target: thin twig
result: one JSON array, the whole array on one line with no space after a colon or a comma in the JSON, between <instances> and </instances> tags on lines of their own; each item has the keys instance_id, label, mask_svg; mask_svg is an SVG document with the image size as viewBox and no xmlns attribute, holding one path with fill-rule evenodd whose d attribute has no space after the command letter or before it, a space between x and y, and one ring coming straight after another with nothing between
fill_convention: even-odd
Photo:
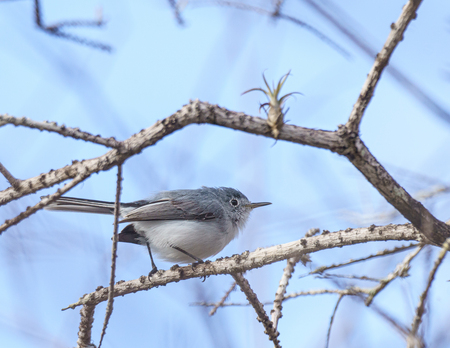
<instances>
[{"instance_id":1,"label":"thin twig","mask_svg":"<svg viewBox=\"0 0 450 348\"><path fill-rule=\"evenodd\" d=\"M173 10L175 17L177 21L180 26L184 25L184 21L181 15L179 7L176 1L177 0L168 0L170 6Z\"/></svg>"},{"instance_id":2,"label":"thin twig","mask_svg":"<svg viewBox=\"0 0 450 348\"><path fill-rule=\"evenodd\" d=\"M216 312L218 308L223 306L223 304L228 298L230 294L236 287L236 282L233 282L233 283L229 289L221 299L220 301L216 303L209 313L210 316L213 316Z\"/></svg>"},{"instance_id":3,"label":"thin twig","mask_svg":"<svg viewBox=\"0 0 450 348\"><path fill-rule=\"evenodd\" d=\"M263 304L258 300L257 296L253 291L250 286L249 282L243 277L242 273L232 273L231 275L239 286L242 292L246 295L247 299L254 309L257 315L257 320L261 322L265 328L265 332L273 343L276 348L281 348L280 342L277 338L279 334L278 334L264 309Z\"/></svg>"},{"instance_id":4,"label":"thin twig","mask_svg":"<svg viewBox=\"0 0 450 348\"><path fill-rule=\"evenodd\" d=\"M413 320L412 326L410 334L408 338L408 348L414 347L413 343L416 339L417 334L420 324L422 321L422 317L424 312L426 300L433 281L437 271L448 251L450 246L450 237L443 245L439 254L435 262L432 270L430 271L427 285L424 291L421 295L419 301L416 311L416 314Z\"/></svg>"},{"instance_id":5,"label":"thin twig","mask_svg":"<svg viewBox=\"0 0 450 348\"><path fill-rule=\"evenodd\" d=\"M275 332L277 332L278 324L279 319L282 317L282 304L284 297L286 293L286 289L288 285L296 264L300 261L300 257L288 258L286 267L285 267L280 281L279 286L276 292L272 312L271 310L272 321Z\"/></svg>"},{"instance_id":6,"label":"thin twig","mask_svg":"<svg viewBox=\"0 0 450 348\"><path fill-rule=\"evenodd\" d=\"M357 296L366 295L371 289L364 289L356 287L351 287L346 289L324 289L312 290L294 293L289 294L284 296L283 301L303 296L312 296L328 294L337 294L343 296ZM221 303L221 307L229 307L238 306L236 307L244 306L248 306L251 304L247 303L226 302L222 304ZM194 305L208 307L212 307L216 305L216 303L208 302L198 302L191 305ZM273 305L274 301L267 301L261 303L264 305Z\"/></svg>"},{"instance_id":7,"label":"thin twig","mask_svg":"<svg viewBox=\"0 0 450 348\"><path fill-rule=\"evenodd\" d=\"M19 222L28 217L49 204L74 187L79 183L83 181L88 178L92 174L85 171L82 171L72 180L61 188L60 188L53 194L41 198L40 202L32 207L27 207L27 209L13 218L4 222L0 227L0 235L8 228L19 223Z\"/></svg>"},{"instance_id":8,"label":"thin twig","mask_svg":"<svg viewBox=\"0 0 450 348\"><path fill-rule=\"evenodd\" d=\"M302 277L323 272L332 269L334 269L350 265L356 263L379 257L393 254L411 249L417 246L417 243L412 243L406 246L396 247L392 249L387 249L380 251L375 254L369 255L365 257L358 259L353 260L353 259L342 263L329 265L330 266L321 266L310 272L301 276Z\"/></svg>"},{"instance_id":9,"label":"thin twig","mask_svg":"<svg viewBox=\"0 0 450 348\"><path fill-rule=\"evenodd\" d=\"M293 293L289 294L284 297L284 301L302 296L312 296L326 294L334 294L354 296L363 294L367 294L371 290L369 289L365 289L357 287L349 287L351 288L343 289L324 289L305 291Z\"/></svg>"},{"instance_id":10,"label":"thin twig","mask_svg":"<svg viewBox=\"0 0 450 348\"><path fill-rule=\"evenodd\" d=\"M44 24L42 17L42 13L40 5L40 0L34 0L35 8L34 10L35 14L35 22L39 29L43 30L46 33L54 36L63 38L88 46L110 52L112 51L112 47L103 43L84 38L61 31L64 27L84 26L89 27L102 27L105 23L100 16L99 20L88 21L84 20L72 21L64 21L48 26Z\"/></svg>"},{"instance_id":11,"label":"thin twig","mask_svg":"<svg viewBox=\"0 0 450 348\"><path fill-rule=\"evenodd\" d=\"M102 145L107 147L114 148L120 148L121 143L112 137L108 138L104 138L99 135L93 135L87 132L82 131L78 128L71 128L64 125L59 125L55 122L51 122L45 121L41 122L32 120L28 118L22 117L18 118L11 116L7 114L2 114L0 117L0 127L7 124L11 124L15 126L22 126L35 129L44 130L50 132L54 132L59 134L65 137L69 137L86 141Z\"/></svg>"},{"instance_id":12,"label":"thin twig","mask_svg":"<svg viewBox=\"0 0 450 348\"><path fill-rule=\"evenodd\" d=\"M289 21L303 28L304 28L322 41L348 59L351 56L350 53L337 43L331 39L319 30L303 21L291 16L285 14L280 12L276 13L276 12L247 4L237 2L233 1L219 0L215 0L211 2L200 1L196 1L193 5L207 5L216 4L220 6L224 6L252 12L256 13L270 17L279 18Z\"/></svg>"},{"instance_id":13,"label":"thin twig","mask_svg":"<svg viewBox=\"0 0 450 348\"><path fill-rule=\"evenodd\" d=\"M377 213L371 214L364 213L362 214L352 211L346 213L349 215L349 220L354 222L359 225L361 224L374 223L386 223L392 220L400 214L397 210L392 209L389 211ZM430 188L425 190L421 190L412 195L413 198L417 200L422 202L426 200L434 197L440 194L450 192L450 186L440 185L435 185Z\"/></svg>"},{"instance_id":14,"label":"thin twig","mask_svg":"<svg viewBox=\"0 0 450 348\"><path fill-rule=\"evenodd\" d=\"M0 172L8 181L11 184L12 188L13 186L16 190L20 184L21 180L17 179L6 169L0 161Z\"/></svg>"},{"instance_id":15,"label":"thin twig","mask_svg":"<svg viewBox=\"0 0 450 348\"><path fill-rule=\"evenodd\" d=\"M118 229L120 210L121 180L122 182L122 164L119 164L118 167L116 193L114 208L114 227L112 248L111 257L111 270L109 291L108 296L108 300L106 310L105 317L100 340L98 348L100 348L105 335L107 326L113 310L115 276L117 253L118 233Z\"/></svg>"},{"instance_id":16,"label":"thin twig","mask_svg":"<svg viewBox=\"0 0 450 348\"><path fill-rule=\"evenodd\" d=\"M322 275L316 276L316 278L322 279L341 278L352 279L368 281L378 282L382 281L379 279L365 276L347 275L334 274L327 273Z\"/></svg>"},{"instance_id":17,"label":"thin twig","mask_svg":"<svg viewBox=\"0 0 450 348\"><path fill-rule=\"evenodd\" d=\"M384 310L380 308L375 303L368 307L372 310L382 318L392 325L402 336L407 337L409 333L409 329L404 325L400 323L399 322L399 321L393 317Z\"/></svg>"},{"instance_id":18,"label":"thin twig","mask_svg":"<svg viewBox=\"0 0 450 348\"><path fill-rule=\"evenodd\" d=\"M331 317L329 326L327 334L326 344L326 348L328 348L329 347L329 343L331 331L332 326L335 316L336 313L339 305L341 301L344 296L344 295L341 294L338 299L334 309Z\"/></svg>"},{"instance_id":19,"label":"thin twig","mask_svg":"<svg viewBox=\"0 0 450 348\"><path fill-rule=\"evenodd\" d=\"M277 17L279 14L281 10L282 5L284 4L284 0L276 0L275 3L274 10L272 14L273 17Z\"/></svg>"},{"instance_id":20,"label":"thin twig","mask_svg":"<svg viewBox=\"0 0 450 348\"><path fill-rule=\"evenodd\" d=\"M91 332L93 324L94 318L95 305L83 305L80 311L81 318L78 335L77 346L79 348L83 348L93 346L91 347L95 347L91 344L92 339L91 336Z\"/></svg>"},{"instance_id":21,"label":"thin twig","mask_svg":"<svg viewBox=\"0 0 450 348\"><path fill-rule=\"evenodd\" d=\"M233 306L240 307L247 307L251 305L249 302L242 303L242 302L237 303L235 302L222 302L219 307L235 307ZM193 306L212 307L213 307L217 306L217 302L195 302L190 304ZM269 301L271 302L264 302L263 305L272 305L273 303L273 301Z\"/></svg>"},{"instance_id":22,"label":"thin twig","mask_svg":"<svg viewBox=\"0 0 450 348\"><path fill-rule=\"evenodd\" d=\"M409 0L403 8L403 10L397 22L391 25L391 31L383 47L376 57L374 64L371 69L360 93L357 102L355 103L346 126L352 132L358 134L361 120L366 109L373 95L376 86L384 69L387 65L392 54L397 45L403 38L404 33L409 23L417 17L416 12L422 0Z\"/></svg>"},{"instance_id":23,"label":"thin twig","mask_svg":"<svg viewBox=\"0 0 450 348\"><path fill-rule=\"evenodd\" d=\"M407 255L403 261L397 265L396 269L392 272L385 278L381 280L379 284L372 289L369 294L365 301L365 305L370 306L375 296L385 288L390 282L398 277L403 277L407 276L410 267L410 263L418 254L422 249L425 245L420 245L414 251Z\"/></svg>"},{"instance_id":24,"label":"thin twig","mask_svg":"<svg viewBox=\"0 0 450 348\"><path fill-rule=\"evenodd\" d=\"M272 310L271 314L273 326L275 332L278 333L278 322L282 315L282 304L287 287L289 283L289 279L291 278L294 271L295 266L300 260L305 259L306 255L302 255L300 256L294 257L287 260L287 264L284 270L280 281L279 286L276 292ZM316 235L320 230L317 228L311 228L304 236L309 237Z\"/></svg>"}]
</instances>

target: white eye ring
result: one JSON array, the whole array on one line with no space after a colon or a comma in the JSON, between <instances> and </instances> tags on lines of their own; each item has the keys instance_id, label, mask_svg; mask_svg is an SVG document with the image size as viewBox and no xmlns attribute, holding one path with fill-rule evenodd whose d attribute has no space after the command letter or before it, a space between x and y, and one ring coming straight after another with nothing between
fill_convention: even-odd
<instances>
[{"instance_id":1,"label":"white eye ring","mask_svg":"<svg viewBox=\"0 0 450 348\"><path fill-rule=\"evenodd\" d=\"M234 198L233 197L230 201L230 204L234 207L235 207L239 206L239 202L238 199Z\"/></svg>"}]
</instances>

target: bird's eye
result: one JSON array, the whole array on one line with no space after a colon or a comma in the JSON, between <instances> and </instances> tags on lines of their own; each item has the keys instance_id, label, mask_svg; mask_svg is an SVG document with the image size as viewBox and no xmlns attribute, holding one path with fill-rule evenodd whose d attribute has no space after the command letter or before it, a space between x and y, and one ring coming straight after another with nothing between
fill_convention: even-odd
<instances>
[{"instance_id":1,"label":"bird's eye","mask_svg":"<svg viewBox=\"0 0 450 348\"><path fill-rule=\"evenodd\" d=\"M230 204L234 207L237 207L239 205L239 201L235 198L234 198L230 200Z\"/></svg>"}]
</instances>

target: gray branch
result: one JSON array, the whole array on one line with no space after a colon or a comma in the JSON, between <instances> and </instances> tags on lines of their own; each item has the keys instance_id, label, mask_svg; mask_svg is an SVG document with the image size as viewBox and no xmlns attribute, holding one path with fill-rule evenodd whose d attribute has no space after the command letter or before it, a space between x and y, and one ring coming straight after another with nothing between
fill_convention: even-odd
<instances>
[{"instance_id":1,"label":"gray branch","mask_svg":"<svg viewBox=\"0 0 450 348\"><path fill-rule=\"evenodd\" d=\"M262 303L261 303L252 289L247 279L240 273L233 273L232 275L237 284L241 290L245 294L247 299L254 309L257 314L257 320L262 323L265 329L265 333L274 344L274 348L282 348L278 339L279 334L276 329L274 329L272 321L269 318L266 312Z\"/></svg>"},{"instance_id":2,"label":"gray branch","mask_svg":"<svg viewBox=\"0 0 450 348\"><path fill-rule=\"evenodd\" d=\"M78 335L77 348L95 347L91 342L91 333L94 319L95 305L85 305L81 308L80 313L81 317Z\"/></svg>"},{"instance_id":3,"label":"gray branch","mask_svg":"<svg viewBox=\"0 0 450 348\"><path fill-rule=\"evenodd\" d=\"M213 275L239 273L298 256L323 250L364 243L372 241L403 240L411 240L422 241L421 234L410 224L403 225L393 225L345 230L320 235L266 248L260 248L252 252L247 251L239 255L218 259L213 262L208 261L204 263L180 267L176 265L165 271L161 270L151 277L151 283L146 276L142 276L138 279L115 283L114 298L139 291L146 290L182 280ZM64 309L73 308L86 304L95 305L108 299L109 288L102 288L83 296L80 300Z\"/></svg>"},{"instance_id":4,"label":"gray branch","mask_svg":"<svg viewBox=\"0 0 450 348\"><path fill-rule=\"evenodd\" d=\"M28 128L37 129L44 131L52 132L57 133L65 137L69 137L86 141L102 145L108 147L115 148L119 148L121 143L112 137L108 138L101 137L100 135L93 135L87 132L82 131L78 128L67 127L64 125L59 125L55 122L51 122L45 121L41 122L32 120L28 118L23 117L19 118L14 117L7 114L2 114L4 115L0 115L0 127L9 124L16 126L23 126Z\"/></svg>"},{"instance_id":5,"label":"gray branch","mask_svg":"<svg viewBox=\"0 0 450 348\"><path fill-rule=\"evenodd\" d=\"M357 101L354 106L346 126L353 132L358 133L359 131L359 126L363 115L373 95L376 86L384 69L388 64L391 56L398 43L403 39L404 32L411 21L417 17L416 12L422 0L410 0L403 8L403 10L397 22L391 25L391 31L381 51L377 55L374 64L371 69L364 84Z\"/></svg>"}]
</instances>

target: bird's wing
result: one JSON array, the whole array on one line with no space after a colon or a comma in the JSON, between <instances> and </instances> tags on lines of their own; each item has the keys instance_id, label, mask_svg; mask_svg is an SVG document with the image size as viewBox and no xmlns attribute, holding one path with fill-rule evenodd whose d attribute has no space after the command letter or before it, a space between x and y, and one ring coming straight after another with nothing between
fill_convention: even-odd
<instances>
[{"instance_id":1,"label":"bird's wing","mask_svg":"<svg viewBox=\"0 0 450 348\"><path fill-rule=\"evenodd\" d=\"M217 202L213 202L204 207L193 200L191 200L186 198L180 199L163 198L141 206L124 215L120 223L138 221L167 220L211 220L217 218L216 214L213 212L217 212L220 207Z\"/></svg>"}]
</instances>

